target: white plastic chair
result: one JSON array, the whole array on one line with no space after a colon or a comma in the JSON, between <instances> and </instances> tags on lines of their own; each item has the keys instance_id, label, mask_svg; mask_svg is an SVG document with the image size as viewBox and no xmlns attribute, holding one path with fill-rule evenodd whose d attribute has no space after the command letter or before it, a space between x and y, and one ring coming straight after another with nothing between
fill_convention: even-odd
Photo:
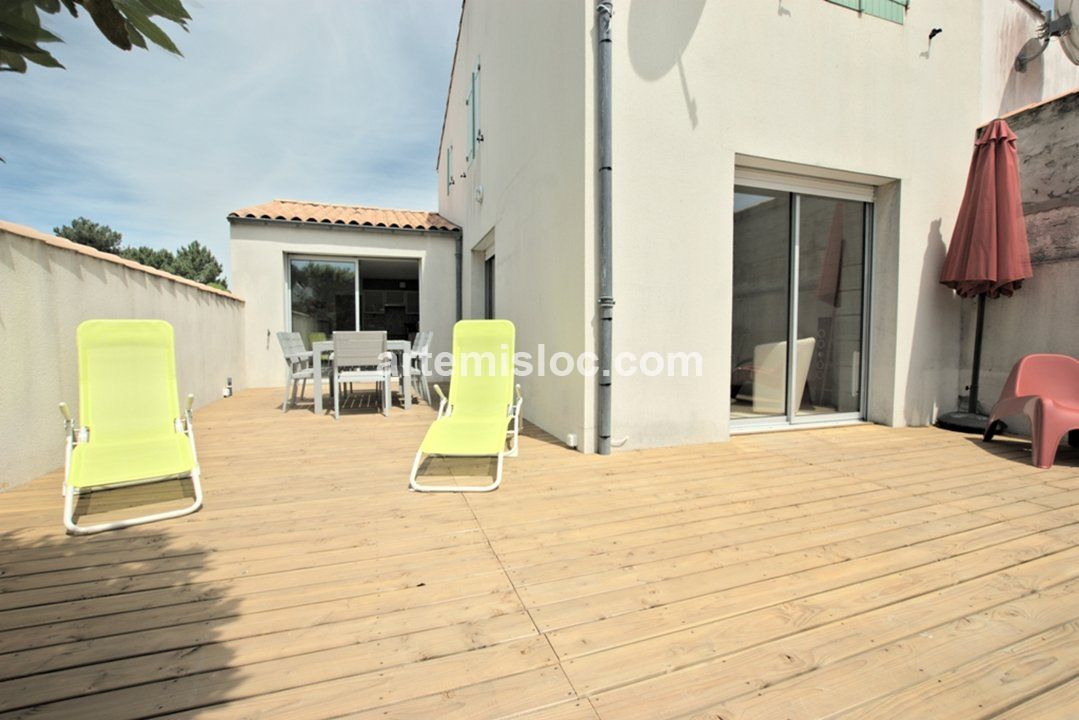
<instances>
[{"instance_id":1,"label":"white plastic chair","mask_svg":"<svg viewBox=\"0 0 1079 720\"><path fill-rule=\"evenodd\" d=\"M381 397L382 413L387 416L389 412L392 372L394 362L392 354L387 351L387 336L385 331L335 331L333 335L334 347L332 369L334 391L334 417L338 419L342 385L346 383L361 382L374 382Z\"/></svg>"},{"instance_id":2,"label":"white plastic chair","mask_svg":"<svg viewBox=\"0 0 1079 720\"><path fill-rule=\"evenodd\" d=\"M297 400L297 389L299 386L299 397L303 397L306 389L306 381L314 379L313 353L305 347L300 332L278 332L277 337L282 350L286 366L285 398L281 411L286 412L290 404L294 406ZM328 376L329 368L323 365L323 377Z\"/></svg>"},{"instance_id":3,"label":"white plastic chair","mask_svg":"<svg viewBox=\"0 0 1079 720\"><path fill-rule=\"evenodd\" d=\"M432 405L429 381L429 361L431 357L430 346L434 331L424 331L417 334L410 352L411 364L407 371L410 375L410 380L418 379L416 385L420 396L428 405Z\"/></svg>"}]
</instances>

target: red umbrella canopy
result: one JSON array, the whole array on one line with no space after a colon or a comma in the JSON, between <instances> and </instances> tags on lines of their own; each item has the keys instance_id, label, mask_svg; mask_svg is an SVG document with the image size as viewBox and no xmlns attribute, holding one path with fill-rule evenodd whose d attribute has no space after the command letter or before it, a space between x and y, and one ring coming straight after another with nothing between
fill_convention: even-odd
<instances>
[{"instance_id":1,"label":"red umbrella canopy","mask_svg":"<svg viewBox=\"0 0 1079 720\"><path fill-rule=\"evenodd\" d=\"M1032 276L1027 235L1021 200L1015 135L1004 120L998 119L988 125L976 142L964 196L942 271L940 281L962 297L973 297L984 293L993 298L1003 295L1009 296L1022 285L1022 280Z\"/></svg>"}]
</instances>

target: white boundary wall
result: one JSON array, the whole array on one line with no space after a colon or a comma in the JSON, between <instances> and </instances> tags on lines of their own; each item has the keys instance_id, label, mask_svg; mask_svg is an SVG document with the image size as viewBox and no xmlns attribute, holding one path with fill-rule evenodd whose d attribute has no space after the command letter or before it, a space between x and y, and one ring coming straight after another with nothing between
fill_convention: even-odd
<instances>
[{"instance_id":1,"label":"white boundary wall","mask_svg":"<svg viewBox=\"0 0 1079 720\"><path fill-rule=\"evenodd\" d=\"M242 322L244 303L239 297L25 227L0 221L0 459L0 492L63 466L63 421L56 404L65 400L77 414L78 397L75 331L81 321L96 318L158 318L172 323L176 337L179 392L195 394L196 408L218 399L229 375L238 389L245 385ZM58 519L60 498L57 486Z\"/></svg>"}]
</instances>

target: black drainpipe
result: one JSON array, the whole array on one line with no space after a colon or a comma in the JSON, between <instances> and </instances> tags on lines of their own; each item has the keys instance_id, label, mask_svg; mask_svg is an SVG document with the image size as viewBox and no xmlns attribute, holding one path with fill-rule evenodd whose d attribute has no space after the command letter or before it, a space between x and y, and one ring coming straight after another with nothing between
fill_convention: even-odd
<instances>
[{"instance_id":1,"label":"black drainpipe","mask_svg":"<svg viewBox=\"0 0 1079 720\"><path fill-rule=\"evenodd\" d=\"M614 304L612 274L612 176L611 109L611 26L613 6L610 0L597 0L595 7L597 27L596 77L597 93L597 117L596 140L598 148L598 191L596 212L598 221L599 249L599 291L600 329L598 353L597 423L598 427L597 452L603 456L611 453L612 418L611 404L612 388L612 329Z\"/></svg>"}]
</instances>

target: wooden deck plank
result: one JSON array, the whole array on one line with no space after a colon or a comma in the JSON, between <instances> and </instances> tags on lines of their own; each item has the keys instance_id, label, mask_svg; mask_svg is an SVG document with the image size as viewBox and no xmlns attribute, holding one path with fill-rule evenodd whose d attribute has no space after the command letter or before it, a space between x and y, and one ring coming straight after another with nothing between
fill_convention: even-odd
<instances>
[{"instance_id":1,"label":"wooden deck plank","mask_svg":"<svg viewBox=\"0 0 1079 720\"><path fill-rule=\"evenodd\" d=\"M203 511L178 520L80 539L62 535L56 471L3 495L0 516L0 717L232 717L511 718L557 720L730 716L812 718L843 712L855 717L918 714L923 695L952 717L1079 717L1074 635L1079 617L1079 453L1064 450L1051 471L1032 467L1028 443L1006 438L992 444L933 429L860 426L739 437L729 443L584 456L529 426L499 492L481 496L431 496L404 491L411 456L434 414L424 406L383 417L366 409L348 412L338 422L301 410L279 413L277 391L248 391L200 410L196 419L206 498ZM177 501L185 486L164 484L90 498L94 519ZM486 463L441 461L431 471L460 477L490 470Z\"/></svg>"},{"instance_id":2,"label":"wooden deck plank","mask_svg":"<svg viewBox=\"0 0 1079 720\"><path fill-rule=\"evenodd\" d=\"M63 714L65 705L77 713L116 717L115 707L122 707L125 714L136 717L178 709L169 707L167 698L172 694L195 695L210 690L217 701L242 697L426 660L537 635L536 629L523 611L483 620L428 629L384 638L370 639L370 622L364 619L262 635L92 665L82 665L43 676L35 675L0 683L0 710L53 703L41 709L49 714ZM147 693L143 684L169 682L168 693ZM236 666L249 666L256 671L239 683L234 678Z\"/></svg>"},{"instance_id":3,"label":"wooden deck plank","mask_svg":"<svg viewBox=\"0 0 1079 720\"><path fill-rule=\"evenodd\" d=\"M593 649L584 642L558 649L564 656L569 649L579 656L562 663L578 690L593 693L705 663L709 663L755 643L765 643L801 633L808 639L859 632L860 625L903 614L908 620L898 630L905 635L917 627L917 622L933 625L944 619L943 614L958 608L961 614L979 606L986 609L1030 593L1030 582L1044 588L1079 576L1079 568L1074 568L1079 552L1057 553L1012 566L1017 553L1051 553L1061 545L1038 537L968 559L962 571L981 574L949 587L949 576L926 567L744 613L588 655L580 651ZM879 643L887 636L887 629L871 637ZM635 691L623 694L627 698L635 695Z\"/></svg>"},{"instance_id":4,"label":"wooden deck plank","mask_svg":"<svg viewBox=\"0 0 1079 720\"><path fill-rule=\"evenodd\" d=\"M1007 710L994 716L995 720L1074 720L1076 710L1079 706L1079 674L1068 681L1055 687L1047 689L1025 701L1017 703L1013 701L1013 705Z\"/></svg>"},{"instance_id":5,"label":"wooden deck plank","mask_svg":"<svg viewBox=\"0 0 1079 720\"><path fill-rule=\"evenodd\" d=\"M1009 600L1029 594L1023 582L998 573L887 605L835 622L807 626L801 631L756 645L748 641L742 649L726 654L717 653L712 659L687 668L620 687L593 697L593 703L604 716L643 720L653 716L658 706L663 708L663 716L672 717L690 715L750 691L761 692L778 683L801 676L830 662L838 662L915 633L925 632L945 621L954 620L973 611L989 609ZM1050 573L1036 583L1039 588L1051 588L1061 576L1056 573ZM867 682L873 679L877 670L870 668L856 673L856 677ZM795 714L795 717L820 717L812 714ZM773 704L777 710L783 709L782 701ZM1057 566L1066 574L1071 571Z\"/></svg>"},{"instance_id":6,"label":"wooden deck plank","mask_svg":"<svg viewBox=\"0 0 1079 720\"><path fill-rule=\"evenodd\" d=\"M554 668L556 692L544 692L545 705L568 698L568 685L557 668L555 656L545 638L535 637L385 669L359 673L341 678L309 682L300 687L257 695L244 700L203 708L196 716L201 720L242 716L257 716L261 718L294 718L301 712L306 716L332 717L380 708L423 698L434 695L443 710L428 717L447 717L448 708L442 698L458 695L462 689L492 681L507 680L531 670ZM527 692L524 681L518 678L511 682L518 692ZM273 684L273 675L259 675L258 682ZM535 699L530 698L521 710L528 709ZM505 701L500 698L499 709L506 710ZM460 698L453 698L452 705L460 705Z\"/></svg>"},{"instance_id":7,"label":"wooden deck plank","mask_svg":"<svg viewBox=\"0 0 1079 720\"><path fill-rule=\"evenodd\" d=\"M1074 584L1047 590L876 648L852 657L809 670L791 679L730 700L689 717L702 718L718 715L730 719L778 718L789 712L805 717L826 717L853 709L867 701L891 694L1007 646L1068 624L1075 611L1069 601L1079 587ZM826 646L822 651L826 655L832 650Z\"/></svg>"},{"instance_id":8,"label":"wooden deck plank","mask_svg":"<svg viewBox=\"0 0 1079 720\"><path fill-rule=\"evenodd\" d=\"M1073 620L991 653L930 679L856 708L845 715L851 718L891 718L917 713L927 706L946 707L952 715L973 719L990 717L1012 706L1016 697L1034 696L1074 677L1079 669L1079 625Z\"/></svg>"}]
</instances>

